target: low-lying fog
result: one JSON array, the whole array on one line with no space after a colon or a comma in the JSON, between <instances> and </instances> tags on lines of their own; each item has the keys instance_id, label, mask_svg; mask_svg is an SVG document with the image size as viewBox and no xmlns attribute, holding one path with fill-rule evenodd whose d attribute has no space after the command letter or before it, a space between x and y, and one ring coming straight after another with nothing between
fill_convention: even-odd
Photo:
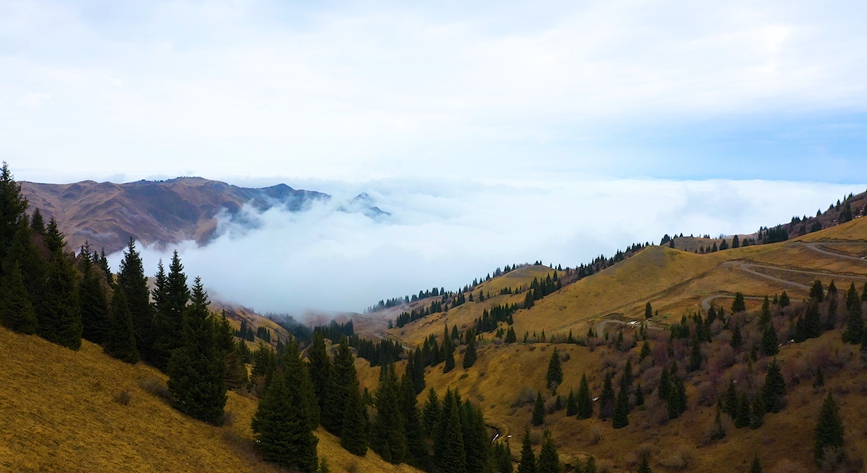
<instances>
[{"instance_id":1,"label":"low-lying fog","mask_svg":"<svg viewBox=\"0 0 867 473\"><path fill-rule=\"evenodd\" d=\"M221 218L220 236L202 248L189 241L177 246L189 277L201 276L212 297L240 303L261 312L299 312L309 308L330 311L360 311L382 299L410 294L435 286L453 290L502 266L535 261L574 266L601 254L609 256L635 242L658 243L664 233L711 234L752 233L762 226L788 222L793 215L813 215L850 192L862 192L864 186L770 181L683 181L619 179L532 185L488 184L471 181L381 181L364 184L322 183L320 189L336 196L330 203L316 203L306 212L290 213L274 209L249 216L261 222L257 229L247 229ZM374 219L359 213L341 212L340 205L360 192L368 192L376 206L392 214ZM174 246L163 250L142 248L147 274L152 276L161 257L167 264ZM118 252L109 259L115 271L122 256Z\"/></svg>"}]
</instances>

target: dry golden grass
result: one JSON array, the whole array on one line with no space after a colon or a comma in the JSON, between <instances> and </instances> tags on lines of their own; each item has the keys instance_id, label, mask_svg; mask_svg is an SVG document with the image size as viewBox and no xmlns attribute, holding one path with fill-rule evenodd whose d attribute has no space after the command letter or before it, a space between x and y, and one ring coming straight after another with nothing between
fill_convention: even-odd
<instances>
[{"instance_id":1,"label":"dry golden grass","mask_svg":"<svg viewBox=\"0 0 867 473\"><path fill-rule=\"evenodd\" d=\"M228 425L216 427L193 420L172 409L165 400L144 390L140 385L143 379L161 385L167 378L156 370L141 364L130 366L104 355L100 347L85 341L78 353L49 343L39 337L16 334L0 327L0 359L3 363L0 378L0 471L96 472L201 472L206 471L271 472L279 469L260 461L254 450L250 421L257 407L256 399L230 392L226 410L232 421ZM360 472L405 472L418 471L406 466L391 466L372 453L363 458L355 457L341 448L337 439L319 429L319 456L327 458L332 472L349 471L351 466ZM126 406L114 400L121 392L129 392L129 402Z\"/></svg>"}]
</instances>

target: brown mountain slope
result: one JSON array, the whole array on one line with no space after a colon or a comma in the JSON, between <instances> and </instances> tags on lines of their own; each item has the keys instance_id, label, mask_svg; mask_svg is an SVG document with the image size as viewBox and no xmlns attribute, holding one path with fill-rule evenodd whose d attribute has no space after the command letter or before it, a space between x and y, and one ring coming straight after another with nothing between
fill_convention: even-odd
<instances>
[{"instance_id":1,"label":"brown mountain slope","mask_svg":"<svg viewBox=\"0 0 867 473\"><path fill-rule=\"evenodd\" d=\"M0 326L0 471L93 472L270 472L285 471L262 461L255 451L250 424L257 407L257 399L230 391L226 411L232 421L220 428L185 417L152 392L165 388L166 377L155 369L141 363L131 366L105 355L100 347L85 341L80 351L74 352L37 337L16 334ZM418 472L409 466L387 464L371 451L364 457L356 457L339 446L339 439L319 428L318 455L327 459L332 472ZM118 403L117 396L124 391L129 394L128 404Z\"/></svg>"},{"instance_id":2,"label":"brown mountain slope","mask_svg":"<svg viewBox=\"0 0 867 473\"><path fill-rule=\"evenodd\" d=\"M122 184L88 181L62 185L22 182L22 193L29 200L31 211L38 207L47 219L54 216L70 247L77 248L87 240L97 249L104 247L107 253L123 249L130 235L146 244L169 244L192 239L201 244L207 243L217 231L217 215L222 213L240 223L254 227L256 222L244 221L239 212L246 203L258 210L265 210L277 206L293 211L301 210L312 202L330 199L329 195L313 191L297 190L283 184L259 189L237 187L226 183L193 177L186 177L162 181L140 181Z\"/></svg>"}]
</instances>

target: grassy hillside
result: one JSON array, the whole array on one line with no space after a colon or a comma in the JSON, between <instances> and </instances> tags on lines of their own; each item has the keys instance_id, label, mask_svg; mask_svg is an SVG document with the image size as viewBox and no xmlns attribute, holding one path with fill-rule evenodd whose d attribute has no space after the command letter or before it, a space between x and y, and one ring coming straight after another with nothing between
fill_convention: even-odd
<instances>
[{"instance_id":1,"label":"grassy hillside","mask_svg":"<svg viewBox=\"0 0 867 473\"><path fill-rule=\"evenodd\" d=\"M171 408L165 399L153 393L165 389L165 377L155 369L140 364L131 366L104 355L101 348L85 341L81 350L74 352L36 337L16 334L0 327L0 359L3 363L0 384L0 471L90 472L94 471L153 472L218 471L261 472L280 471L274 467L259 460L254 447L249 423L257 407L256 399L230 392L226 410L231 422L219 428L190 419ZM387 464L372 452L363 458L354 457L339 446L339 440L319 429L319 456L327 458L332 472L414 472L412 468ZM123 393L129 394L128 405L118 402Z\"/></svg>"},{"instance_id":2,"label":"grassy hillside","mask_svg":"<svg viewBox=\"0 0 867 473\"><path fill-rule=\"evenodd\" d=\"M632 411L628 428L614 430L610 420L567 418L562 410L548 414L544 426L530 429L537 446L545 429L552 431L564 463L591 454L613 471L633 471L642 452L652 453L654 471L747 471L754 455L760 455L766 471L783 472L816 471L813 459L813 431L825 392L835 394L846 429L847 454L858 461L867 449L867 420L861 414L867 407L863 386L867 385L867 366L858 346L840 342L846 307L841 301L835 329L801 343L788 343L797 316L804 313L808 287L817 278L826 286L834 280L841 297L852 282L860 291L867 279L867 233L867 219L859 219L782 243L738 248L703 255L666 247L651 247L614 266L547 295L528 310L519 310L513 317L519 343L505 344L490 333L482 335L476 364L467 370L460 369L463 345L457 351L458 368L443 375L441 365L427 369L427 384L441 393L451 386L483 408L488 423L499 427L505 436L512 435L512 452L518 454L520 433L529 425L535 392L542 392L551 408L556 395L546 388L545 373L555 347L563 360L564 382L556 391L564 402L571 388L577 391L582 373L587 374L594 397L600 394L606 369L619 373L629 357L644 388L655 389L668 345L682 368L688 355L688 341L669 342L668 326L681 322L681 318L711 304L729 309L736 291L747 295L747 314L737 317L745 328L746 347L760 344L761 334L754 321L763 296L787 293L796 306L775 314L774 323L783 345L778 356L788 385L787 406L781 413L766 415L764 427L735 429L724 414L727 436L714 442L708 437L716 412L716 400L731 378L739 380L749 391L761 387L770 357L760 356L751 362L748 348L729 353L730 328L715 327L716 341L702 347L702 369L685 377L689 409L680 419L669 421L656 394L649 394L646 406ZM523 301L523 293L462 305L443 314L436 314L391 331L391 335L413 345L429 334L441 335L444 323L466 329L487 306ZM626 350L618 350L609 342L597 338L588 346L542 343L520 344L524 332L566 335L570 329L581 338L590 326L613 335L623 329ZM649 330L654 362L638 363L640 347L633 327L623 322L643 320L647 301L658 311ZM374 389L378 371L358 362L364 385ZM816 366L823 366L827 386L812 387ZM485 283L492 288L511 285L501 277ZM537 267L543 276L549 268Z\"/></svg>"}]
</instances>

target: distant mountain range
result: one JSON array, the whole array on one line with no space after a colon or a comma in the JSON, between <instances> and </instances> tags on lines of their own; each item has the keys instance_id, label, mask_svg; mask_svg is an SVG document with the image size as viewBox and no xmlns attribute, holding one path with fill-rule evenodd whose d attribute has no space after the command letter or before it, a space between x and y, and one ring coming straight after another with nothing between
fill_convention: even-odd
<instances>
[{"instance_id":1,"label":"distant mountain range","mask_svg":"<svg viewBox=\"0 0 867 473\"><path fill-rule=\"evenodd\" d=\"M124 248L131 235L144 244L168 245L187 240L194 240L203 246L217 236L218 216L223 215L242 225L255 227L257 222L246 219L241 211L246 204L262 212L275 207L294 212L305 211L313 202L326 202L332 199L330 195L314 191L294 189L284 184L261 188L245 188L197 177L181 177L162 181L141 181L119 184L107 182L84 181L71 184L48 184L21 182L23 195L29 200L31 212L38 208L47 220L54 217L65 236L70 249L76 249L88 241L92 248L110 253ZM391 214L376 207L368 194L361 194L339 207L341 211L362 213L371 219L386 217Z\"/></svg>"}]
</instances>

